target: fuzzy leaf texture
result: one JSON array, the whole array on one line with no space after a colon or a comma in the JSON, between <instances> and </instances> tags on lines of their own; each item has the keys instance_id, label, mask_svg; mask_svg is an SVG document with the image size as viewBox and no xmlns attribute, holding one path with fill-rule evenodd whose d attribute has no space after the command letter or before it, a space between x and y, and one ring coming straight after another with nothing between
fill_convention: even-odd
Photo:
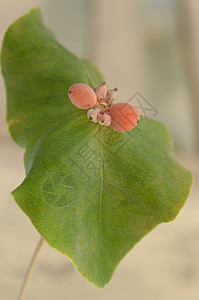
<instances>
[{"instance_id":1,"label":"fuzzy leaf texture","mask_svg":"<svg viewBox=\"0 0 199 300\"><path fill-rule=\"evenodd\" d=\"M37 7L13 23L7 30L3 43L1 57L2 68L7 94L7 120L11 136L17 144L26 149L24 160L27 175L21 185L12 192L15 200L19 206L29 218L42 237L53 247L70 258L78 271L87 279L98 287L103 287L109 282L116 267L121 260L140 239L160 223L172 221L179 212L189 195L193 179L191 173L175 161L172 140L165 125L150 119L141 118L139 125L129 132L120 133L101 125L93 123L86 118L86 111L79 109L72 105L67 95L67 91L72 84L80 82L88 84L94 88L105 81L91 62L81 60L58 43L53 34L44 26L39 9Z\"/></svg>"}]
</instances>

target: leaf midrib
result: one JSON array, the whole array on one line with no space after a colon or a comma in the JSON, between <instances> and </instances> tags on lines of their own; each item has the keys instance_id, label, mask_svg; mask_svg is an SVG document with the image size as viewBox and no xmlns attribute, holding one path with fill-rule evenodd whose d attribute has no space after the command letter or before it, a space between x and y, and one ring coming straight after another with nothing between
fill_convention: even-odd
<instances>
[{"instance_id":1,"label":"leaf midrib","mask_svg":"<svg viewBox=\"0 0 199 300\"><path fill-rule=\"evenodd\" d=\"M103 186L104 175L103 170L103 146L101 142L100 144L100 172L101 176L100 177L101 181L100 184L100 232L101 246L103 250L103 242L102 225L102 202ZM101 140L102 142L103 134L103 130L101 130Z\"/></svg>"}]
</instances>

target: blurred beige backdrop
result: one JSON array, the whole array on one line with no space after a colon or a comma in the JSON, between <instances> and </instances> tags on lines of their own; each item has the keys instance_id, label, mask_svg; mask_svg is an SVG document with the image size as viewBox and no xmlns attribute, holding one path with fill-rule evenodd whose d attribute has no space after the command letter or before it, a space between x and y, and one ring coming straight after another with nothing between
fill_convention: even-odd
<instances>
[{"instance_id":1,"label":"blurred beige backdrop","mask_svg":"<svg viewBox=\"0 0 199 300\"><path fill-rule=\"evenodd\" d=\"M192 0L187 1L161 0L142 1L134 0L112 1L70 0L66 1L40 0L0 0L0 42L10 23L34 7L40 5L46 22L65 46L79 56L88 58L95 62L104 75L110 88L117 87L119 90L117 100L126 101L138 91L151 103L158 112L155 118L167 124L174 138L178 160L194 173L195 183L189 200L174 222L160 225L137 245L119 265L110 283L103 290L99 290L80 276L67 258L45 244L41 253L25 299L59 300L76 299L125 299L199 300L199 220L198 216L199 178L199 138L199 100L198 93L199 61L196 54L199 50L199 2ZM1 201L0 218L0 254L0 299L16 299L23 276L39 237L28 219L15 204L10 193L24 178L23 159L23 150L13 143L7 131L6 120L5 92L2 77L0 77L0 197Z\"/></svg>"}]
</instances>

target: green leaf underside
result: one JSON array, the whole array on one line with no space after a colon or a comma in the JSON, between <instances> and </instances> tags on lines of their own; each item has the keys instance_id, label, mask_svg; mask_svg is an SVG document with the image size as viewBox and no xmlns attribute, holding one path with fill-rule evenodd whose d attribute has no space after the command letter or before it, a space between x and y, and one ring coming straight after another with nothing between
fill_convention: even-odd
<instances>
[{"instance_id":1,"label":"green leaf underside","mask_svg":"<svg viewBox=\"0 0 199 300\"><path fill-rule=\"evenodd\" d=\"M58 43L51 32L44 27L39 9L34 9L9 27L4 39L1 57L2 67L7 93L7 118L10 132L13 138L18 144L26 149L25 159L26 177L24 181L13 193L16 202L30 219L37 230L51 246L69 257L82 275L98 287L103 287L110 279L117 265L125 255L139 240L159 223L171 221L176 217L188 197L193 181L191 174L175 161L172 141L164 124L142 118L138 126L129 132L119 133L110 128L93 123L87 119L86 112L73 106L66 95L70 85L79 82L90 84L93 88L103 82L102 76L90 62L80 60Z\"/></svg>"}]
</instances>

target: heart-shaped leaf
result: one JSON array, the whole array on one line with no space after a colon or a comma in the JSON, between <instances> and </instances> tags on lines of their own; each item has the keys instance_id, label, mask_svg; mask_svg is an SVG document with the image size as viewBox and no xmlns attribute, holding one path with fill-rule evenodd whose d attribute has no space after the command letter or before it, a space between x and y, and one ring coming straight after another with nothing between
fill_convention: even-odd
<instances>
[{"instance_id":1,"label":"heart-shaped leaf","mask_svg":"<svg viewBox=\"0 0 199 300\"><path fill-rule=\"evenodd\" d=\"M184 204L189 194L192 183L192 175L175 161L172 141L164 124L147 119L141 118L139 125L129 132L119 133L107 127L92 123L86 116L86 111L80 110L72 105L67 96L69 86L78 82L90 84L93 88L102 83L103 79L92 63L80 60L58 43L52 33L44 27L39 10L35 9L11 25L5 35L2 51L2 72L4 76L7 93L8 109L7 118L10 132L13 138L18 144L26 149L25 161L26 177L21 185L13 192L14 198L23 211L27 214L38 231L50 245L69 257L74 263L79 272L98 287L103 287L110 279L117 265L125 255L139 240L159 223L170 221L174 219Z\"/></svg>"}]
</instances>

